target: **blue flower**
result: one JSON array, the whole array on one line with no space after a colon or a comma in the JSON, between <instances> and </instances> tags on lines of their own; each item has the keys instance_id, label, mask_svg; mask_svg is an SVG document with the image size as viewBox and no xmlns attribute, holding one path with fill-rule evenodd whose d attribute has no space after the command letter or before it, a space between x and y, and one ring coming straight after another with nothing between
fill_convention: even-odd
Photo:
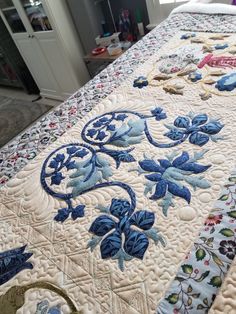
<instances>
[{"instance_id":1,"label":"blue flower","mask_svg":"<svg viewBox=\"0 0 236 314\"><path fill-rule=\"evenodd\" d=\"M196 72L193 72L189 74L188 79L192 81L193 82L197 82L197 81L202 79L202 75L200 73Z\"/></svg>"},{"instance_id":2,"label":"blue flower","mask_svg":"<svg viewBox=\"0 0 236 314\"><path fill-rule=\"evenodd\" d=\"M56 306L50 307L49 302L48 300L44 300L42 301L41 302L37 304L37 312L35 313L48 314L60 314L62 313L60 307L61 306L54 307Z\"/></svg>"},{"instance_id":3,"label":"blue flower","mask_svg":"<svg viewBox=\"0 0 236 314\"><path fill-rule=\"evenodd\" d=\"M92 224L89 230L92 233L96 236L102 238L100 249L102 258L104 259L109 258L114 258L118 253L122 251L124 256L133 257L143 259L145 253L149 244L148 238L144 231L150 230L154 223L155 218L154 213L143 210L137 211L133 214L132 212L130 203L126 200L118 199L112 199L112 202L108 210L110 216L104 215L99 216ZM88 246L92 247L92 239ZM124 236L124 242L122 239L122 233ZM135 225L135 229L131 228Z\"/></svg>"},{"instance_id":4,"label":"blue flower","mask_svg":"<svg viewBox=\"0 0 236 314\"><path fill-rule=\"evenodd\" d=\"M210 166L205 166L194 162L189 160L189 155L187 152L183 152L182 155L176 158L172 162L167 159L159 159L158 161L159 163L151 159L147 159L139 162L140 168L146 172L153 172L144 176L149 180L153 182L155 186L155 190L154 194L149 198L153 200L157 200L165 197L168 192L174 196L180 197L184 199L189 203L191 199L191 194L189 189L178 183L181 181L185 181L192 185L204 188L209 187L207 181L202 181L198 177L198 181L194 181L194 179L189 180L186 176L188 176L191 174L196 174L201 173L206 171Z\"/></svg>"},{"instance_id":5,"label":"blue flower","mask_svg":"<svg viewBox=\"0 0 236 314\"><path fill-rule=\"evenodd\" d=\"M194 116L190 121L190 117L180 116L175 119L173 127L168 127L172 130L164 134L166 136L172 140L182 140L189 137L189 142L196 145L201 146L205 145L210 139L209 135L214 135L220 132L223 126L218 120L208 121L208 116L205 114L201 114Z\"/></svg>"},{"instance_id":6,"label":"blue flower","mask_svg":"<svg viewBox=\"0 0 236 314\"><path fill-rule=\"evenodd\" d=\"M187 34L183 34L180 38L180 39L185 40L191 38L196 37L196 34L194 33L185 33Z\"/></svg>"},{"instance_id":7,"label":"blue flower","mask_svg":"<svg viewBox=\"0 0 236 314\"><path fill-rule=\"evenodd\" d=\"M151 110L152 115L154 116L157 121L159 121L167 118L167 116L165 112L163 112L163 109L159 107L154 108L156 109Z\"/></svg>"},{"instance_id":8,"label":"blue flower","mask_svg":"<svg viewBox=\"0 0 236 314\"><path fill-rule=\"evenodd\" d=\"M108 136L104 131L99 131L96 137L96 140L98 140L102 141L104 138Z\"/></svg>"},{"instance_id":9,"label":"blue flower","mask_svg":"<svg viewBox=\"0 0 236 314\"><path fill-rule=\"evenodd\" d=\"M236 86L236 74L235 72L228 75L224 76L219 80L217 82L215 86L218 90L223 91L232 91Z\"/></svg>"},{"instance_id":10,"label":"blue flower","mask_svg":"<svg viewBox=\"0 0 236 314\"><path fill-rule=\"evenodd\" d=\"M138 77L138 78L134 80L133 84L133 88L134 87L142 88L148 85L148 81L146 77L142 76Z\"/></svg>"},{"instance_id":11,"label":"blue flower","mask_svg":"<svg viewBox=\"0 0 236 314\"><path fill-rule=\"evenodd\" d=\"M29 258L34 254L30 253L25 253L26 246L22 246L22 247L3 252L0 253L0 286L8 281L21 271L25 269L33 269L33 265L29 262L27 262Z\"/></svg>"},{"instance_id":12,"label":"blue flower","mask_svg":"<svg viewBox=\"0 0 236 314\"><path fill-rule=\"evenodd\" d=\"M223 49L221 50L228 48L228 44L224 43L226 44L218 44L214 46L216 50L220 50Z\"/></svg>"}]
</instances>

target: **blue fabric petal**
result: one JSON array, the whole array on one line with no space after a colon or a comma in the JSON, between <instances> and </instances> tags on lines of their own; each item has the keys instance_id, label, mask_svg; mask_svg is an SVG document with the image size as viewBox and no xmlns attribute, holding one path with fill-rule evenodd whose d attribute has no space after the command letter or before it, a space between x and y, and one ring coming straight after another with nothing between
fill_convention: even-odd
<instances>
[{"instance_id":1,"label":"blue fabric petal","mask_svg":"<svg viewBox=\"0 0 236 314\"><path fill-rule=\"evenodd\" d=\"M56 169L58 166L59 162L57 162L54 158L50 163L48 167L51 168Z\"/></svg>"},{"instance_id":2,"label":"blue fabric petal","mask_svg":"<svg viewBox=\"0 0 236 314\"><path fill-rule=\"evenodd\" d=\"M128 116L125 114L119 114L114 118L118 121L124 121Z\"/></svg>"},{"instance_id":3,"label":"blue fabric petal","mask_svg":"<svg viewBox=\"0 0 236 314\"><path fill-rule=\"evenodd\" d=\"M209 140L209 136L205 134L197 132L195 132L191 134L189 138L189 142L192 144L199 145L197 146L202 146L206 144Z\"/></svg>"},{"instance_id":4,"label":"blue fabric petal","mask_svg":"<svg viewBox=\"0 0 236 314\"><path fill-rule=\"evenodd\" d=\"M64 154L57 154L54 158L55 161L60 162L64 161L65 157Z\"/></svg>"},{"instance_id":5,"label":"blue fabric petal","mask_svg":"<svg viewBox=\"0 0 236 314\"><path fill-rule=\"evenodd\" d=\"M32 253L17 253L10 256L5 257L0 259L0 275L2 275L14 269L19 266L24 264L32 255Z\"/></svg>"},{"instance_id":6,"label":"blue fabric petal","mask_svg":"<svg viewBox=\"0 0 236 314\"><path fill-rule=\"evenodd\" d=\"M196 115L192 120L192 125L197 126L199 126L207 122L208 118L209 117L205 114L198 114L200 115Z\"/></svg>"},{"instance_id":7,"label":"blue fabric petal","mask_svg":"<svg viewBox=\"0 0 236 314\"><path fill-rule=\"evenodd\" d=\"M61 314L61 310L60 309L56 307L51 307L53 308L50 308L47 314Z\"/></svg>"},{"instance_id":8,"label":"blue fabric petal","mask_svg":"<svg viewBox=\"0 0 236 314\"><path fill-rule=\"evenodd\" d=\"M93 233L98 236L103 236L110 231L116 227L116 224L114 220L113 222L113 219L106 215L101 215L94 221L90 227L89 232Z\"/></svg>"},{"instance_id":9,"label":"blue fabric petal","mask_svg":"<svg viewBox=\"0 0 236 314\"><path fill-rule=\"evenodd\" d=\"M200 131L204 132L204 133L213 135L219 133L223 127L223 126L220 122L216 121L214 122L210 122L206 124L200 128Z\"/></svg>"},{"instance_id":10,"label":"blue fabric petal","mask_svg":"<svg viewBox=\"0 0 236 314\"><path fill-rule=\"evenodd\" d=\"M137 231L133 231L133 230L128 233L130 234L126 234L125 238L124 249L126 253L134 257L141 259L143 259L145 253L148 247L149 243L147 236L143 233Z\"/></svg>"},{"instance_id":11,"label":"blue fabric petal","mask_svg":"<svg viewBox=\"0 0 236 314\"><path fill-rule=\"evenodd\" d=\"M155 216L153 212L149 212L144 210L140 210L142 211L138 211L133 214L129 221L131 225L134 225L138 227L143 230L147 230L151 228L153 225L155 220Z\"/></svg>"},{"instance_id":12,"label":"blue fabric petal","mask_svg":"<svg viewBox=\"0 0 236 314\"><path fill-rule=\"evenodd\" d=\"M186 152L184 152L180 155L182 156L180 156L175 159L174 160L172 163L173 166L177 168L188 161L189 159L189 154Z\"/></svg>"},{"instance_id":13,"label":"blue fabric petal","mask_svg":"<svg viewBox=\"0 0 236 314\"><path fill-rule=\"evenodd\" d=\"M188 162L190 163L186 163L178 167L179 169L192 172L195 174L201 173L206 171L209 167L211 167L210 165L206 166L192 162Z\"/></svg>"},{"instance_id":14,"label":"blue fabric petal","mask_svg":"<svg viewBox=\"0 0 236 314\"><path fill-rule=\"evenodd\" d=\"M65 165L68 171L69 170L77 168L76 167L75 161L72 161L65 164Z\"/></svg>"},{"instance_id":15,"label":"blue fabric petal","mask_svg":"<svg viewBox=\"0 0 236 314\"><path fill-rule=\"evenodd\" d=\"M78 157L82 158L86 156L86 154L87 156L89 152L84 148L82 149L80 149L80 150L76 152L75 156Z\"/></svg>"},{"instance_id":16,"label":"blue fabric petal","mask_svg":"<svg viewBox=\"0 0 236 314\"><path fill-rule=\"evenodd\" d=\"M121 239L121 233L117 231L114 231L114 232L108 235L101 243L101 248L100 246L102 259L110 258L117 254L118 251L120 250L122 242Z\"/></svg>"},{"instance_id":17,"label":"blue fabric petal","mask_svg":"<svg viewBox=\"0 0 236 314\"><path fill-rule=\"evenodd\" d=\"M107 130L111 131L115 131L116 127L115 125L111 124L110 123L107 127Z\"/></svg>"},{"instance_id":18,"label":"blue fabric petal","mask_svg":"<svg viewBox=\"0 0 236 314\"><path fill-rule=\"evenodd\" d=\"M165 196L167 188L167 182L165 180L161 180L156 186L156 188L155 192L150 198L150 199L155 200L159 199Z\"/></svg>"},{"instance_id":19,"label":"blue fabric petal","mask_svg":"<svg viewBox=\"0 0 236 314\"><path fill-rule=\"evenodd\" d=\"M77 218L84 217L85 213L84 212L85 205L78 205L77 207L72 210L71 216L73 220L76 220Z\"/></svg>"},{"instance_id":20,"label":"blue fabric petal","mask_svg":"<svg viewBox=\"0 0 236 314\"><path fill-rule=\"evenodd\" d=\"M118 218L121 218L125 216L125 214L129 212L130 210L130 203L128 201L119 199L112 199L112 202L109 210L112 215Z\"/></svg>"},{"instance_id":21,"label":"blue fabric petal","mask_svg":"<svg viewBox=\"0 0 236 314\"><path fill-rule=\"evenodd\" d=\"M162 175L158 173L153 173L155 174L151 174L144 176L149 180L155 182L157 182L161 180L162 176Z\"/></svg>"},{"instance_id":22,"label":"blue fabric petal","mask_svg":"<svg viewBox=\"0 0 236 314\"><path fill-rule=\"evenodd\" d=\"M172 140L179 140L183 139L184 135L184 131L175 129L173 129L168 132L164 134L164 135Z\"/></svg>"},{"instance_id":23,"label":"blue fabric petal","mask_svg":"<svg viewBox=\"0 0 236 314\"><path fill-rule=\"evenodd\" d=\"M86 136L93 138L94 136L95 134L96 136L97 130L93 129L89 129L87 132Z\"/></svg>"},{"instance_id":24,"label":"blue fabric petal","mask_svg":"<svg viewBox=\"0 0 236 314\"><path fill-rule=\"evenodd\" d=\"M181 128L185 128L185 130L188 126L189 128L190 122L189 118L182 116L180 116L176 118L174 122L174 124L175 126Z\"/></svg>"},{"instance_id":25,"label":"blue fabric petal","mask_svg":"<svg viewBox=\"0 0 236 314\"><path fill-rule=\"evenodd\" d=\"M180 197L184 199L189 203L190 203L191 198L191 194L188 188L184 187L181 187L176 184L172 182L168 181L168 191L173 195Z\"/></svg>"},{"instance_id":26,"label":"blue fabric petal","mask_svg":"<svg viewBox=\"0 0 236 314\"><path fill-rule=\"evenodd\" d=\"M145 159L147 160L140 161L139 164L142 169L146 171L153 172L155 172L164 173L165 169L164 169L155 162L154 160L150 159Z\"/></svg>"},{"instance_id":27,"label":"blue fabric petal","mask_svg":"<svg viewBox=\"0 0 236 314\"><path fill-rule=\"evenodd\" d=\"M166 169L172 166L172 165L169 160L165 159L158 159L159 162L162 168L163 167L165 169Z\"/></svg>"},{"instance_id":28,"label":"blue fabric petal","mask_svg":"<svg viewBox=\"0 0 236 314\"><path fill-rule=\"evenodd\" d=\"M96 137L96 140L101 140L102 141L105 137L109 136L103 131L99 131Z\"/></svg>"}]
</instances>

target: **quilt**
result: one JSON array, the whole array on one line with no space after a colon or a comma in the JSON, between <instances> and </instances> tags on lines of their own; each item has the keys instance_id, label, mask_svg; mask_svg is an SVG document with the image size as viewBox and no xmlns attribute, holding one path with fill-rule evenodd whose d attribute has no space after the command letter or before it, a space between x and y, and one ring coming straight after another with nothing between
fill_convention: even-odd
<instances>
[{"instance_id":1,"label":"quilt","mask_svg":"<svg viewBox=\"0 0 236 314\"><path fill-rule=\"evenodd\" d=\"M1 233L0 272L0 303L3 314L20 313L55 314L66 313L195 313L218 312L222 303L217 304L216 296L220 287L225 285L224 279L235 257L236 246L235 237L236 201L235 142L234 133L236 117L233 102L235 98L236 79L235 34L221 33L178 32L171 40L126 79L124 83L98 105L77 124L43 151L2 188L0 197ZM228 313L233 313L235 306L229 304Z\"/></svg>"}]
</instances>

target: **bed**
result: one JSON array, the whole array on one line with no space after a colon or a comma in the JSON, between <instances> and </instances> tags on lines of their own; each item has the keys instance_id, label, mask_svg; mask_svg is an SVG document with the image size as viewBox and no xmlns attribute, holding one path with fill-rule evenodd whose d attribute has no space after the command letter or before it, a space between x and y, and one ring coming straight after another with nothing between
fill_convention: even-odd
<instances>
[{"instance_id":1,"label":"bed","mask_svg":"<svg viewBox=\"0 0 236 314\"><path fill-rule=\"evenodd\" d=\"M176 12L65 102L17 137L1 150L0 241L0 296L1 314L35 313L39 314L114 313L137 314L156 313L160 314L179 313L235 313L236 307L234 297L236 289L235 265L236 178L235 161L236 153L235 130L236 112L234 106L236 91L236 35L234 31L236 24L236 16L226 11L197 13L188 8L186 12Z\"/></svg>"}]
</instances>

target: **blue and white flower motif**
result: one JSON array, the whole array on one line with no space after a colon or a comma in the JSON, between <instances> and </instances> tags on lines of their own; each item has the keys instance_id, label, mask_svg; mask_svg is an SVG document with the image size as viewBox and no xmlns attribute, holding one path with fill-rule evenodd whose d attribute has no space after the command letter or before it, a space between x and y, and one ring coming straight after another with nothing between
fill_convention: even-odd
<instances>
[{"instance_id":1,"label":"blue and white flower motif","mask_svg":"<svg viewBox=\"0 0 236 314\"><path fill-rule=\"evenodd\" d=\"M185 33L187 34L183 34L180 38L180 39L185 40L191 38L196 37L196 34L194 33Z\"/></svg>"},{"instance_id":2,"label":"blue and white flower motif","mask_svg":"<svg viewBox=\"0 0 236 314\"><path fill-rule=\"evenodd\" d=\"M210 139L216 141L221 138L213 136L220 132L224 125L217 120L209 120L207 114L201 114L194 116L190 120L190 117L184 116L180 116L176 118L174 122L174 126L166 125L166 127L171 130L163 135L166 136L172 140L185 140L189 137L189 142L196 145L201 146L205 145Z\"/></svg>"},{"instance_id":3,"label":"blue and white flower motif","mask_svg":"<svg viewBox=\"0 0 236 314\"><path fill-rule=\"evenodd\" d=\"M191 186L196 189L197 187L205 189L210 187L210 183L201 177L193 177L192 175L198 174L206 171L210 167L209 165L205 166L194 162L198 159L202 158L203 155L190 159L188 152L183 152L182 154L173 160L167 159L159 159L157 162L152 159L146 159L139 162L140 169L139 172L142 173L151 173L144 176L148 179L150 183L148 183L146 188L145 193L153 193L150 199L153 200L158 200L164 198L164 203L160 205L163 207L163 212L166 216L169 206L173 206L172 197L177 196L184 199L189 204L191 200L191 193L189 189L180 182L183 181ZM153 191L154 186L155 188L154 194Z\"/></svg>"},{"instance_id":4,"label":"blue and white flower motif","mask_svg":"<svg viewBox=\"0 0 236 314\"><path fill-rule=\"evenodd\" d=\"M188 79L192 81L192 82L196 82L202 79L202 74L197 72L193 72L189 74Z\"/></svg>"},{"instance_id":5,"label":"blue and white flower motif","mask_svg":"<svg viewBox=\"0 0 236 314\"><path fill-rule=\"evenodd\" d=\"M215 86L218 90L223 91L232 91L236 86L236 74L235 72L228 75L224 76L219 80L217 82Z\"/></svg>"},{"instance_id":6,"label":"blue and white flower motif","mask_svg":"<svg viewBox=\"0 0 236 314\"><path fill-rule=\"evenodd\" d=\"M163 109L160 107L156 107L155 109L151 110L151 112L153 116L158 121L162 120L167 118L167 116Z\"/></svg>"},{"instance_id":7,"label":"blue and white flower motif","mask_svg":"<svg viewBox=\"0 0 236 314\"><path fill-rule=\"evenodd\" d=\"M143 259L145 253L149 245L149 241L148 237L152 238L157 243L159 240L164 245L164 240L157 232L157 230L152 228L155 220L154 213L143 210L132 212L130 203L126 200L118 199L113 199L109 208L99 208L103 211L111 215L102 215L95 219L90 228L89 231L95 235L88 244L92 251L101 240L100 250L102 259L112 258L113 259L118 259L120 269L124 271L124 262L132 259L133 258ZM133 225L136 228L132 228Z\"/></svg>"},{"instance_id":8,"label":"blue and white flower motif","mask_svg":"<svg viewBox=\"0 0 236 314\"><path fill-rule=\"evenodd\" d=\"M133 84L133 88L134 87L142 88L148 85L148 81L146 77L142 76L138 77L138 78L134 80Z\"/></svg>"}]
</instances>

